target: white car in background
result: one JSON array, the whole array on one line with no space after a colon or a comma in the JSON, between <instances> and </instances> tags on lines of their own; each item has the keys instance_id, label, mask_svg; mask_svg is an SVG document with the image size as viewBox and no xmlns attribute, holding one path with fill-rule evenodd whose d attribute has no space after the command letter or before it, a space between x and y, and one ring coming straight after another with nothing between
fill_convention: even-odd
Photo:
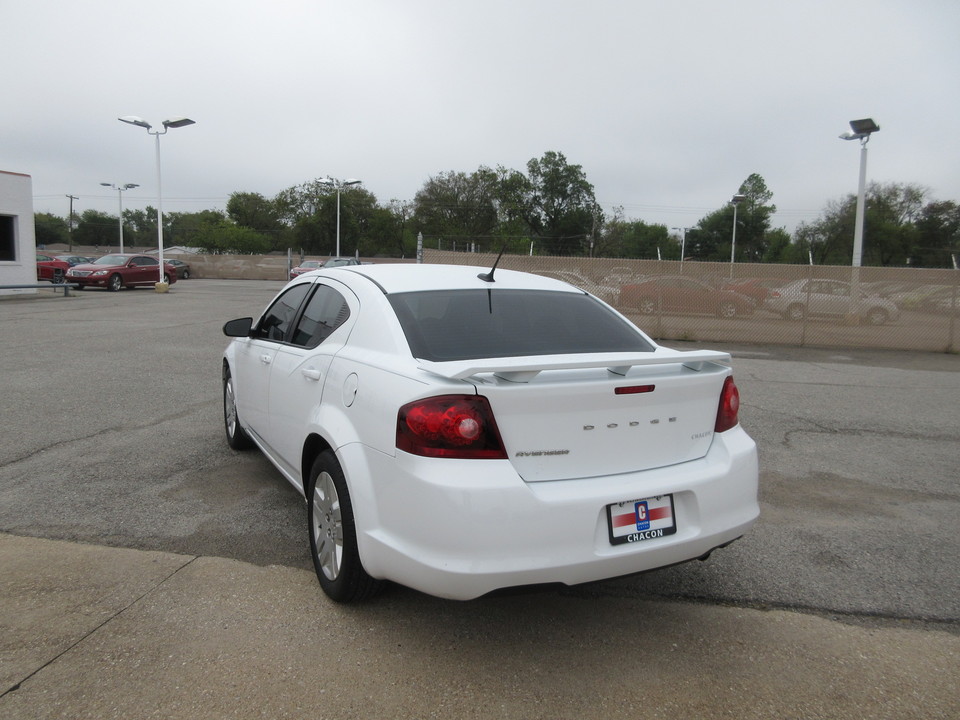
<instances>
[{"instance_id":1,"label":"white car in background","mask_svg":"<svg viewBox=\"0 0 960 720\"><path fill-rule=\"evenodd\" d=\"M322 269L288 283L260 317L232 320L223 329L232 339L222 359L225 433L233 449L256 445L306 499L308 537L322 590L338 602L360 601L389 580L442 598L471 599L502 588L552 583L575 584L641 572L705 556L745 534L759 517L757 446L738 423L739 397L726 353L662 348L606 303L564 282L525 273L439 265L379 264Z\"/></svg>"}]
</instances>

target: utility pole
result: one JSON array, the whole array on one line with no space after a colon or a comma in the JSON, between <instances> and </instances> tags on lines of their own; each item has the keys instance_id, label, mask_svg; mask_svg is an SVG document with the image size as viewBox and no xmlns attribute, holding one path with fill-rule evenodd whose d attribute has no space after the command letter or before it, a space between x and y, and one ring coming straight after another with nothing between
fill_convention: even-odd
<instances>
[{"instance_id":1,"label":"utility pole","mask_svg":"<svg viewBox=\"0 0 960 720\"><path fill-rule=\"evenodd\" d=\"M72 255L73 249L72 237L73 223L73 200L79 200L79 198L68 194L67 196L70 200L70 206L68 220L68 231L69 251Z\"/></svg>"}]
</instances>

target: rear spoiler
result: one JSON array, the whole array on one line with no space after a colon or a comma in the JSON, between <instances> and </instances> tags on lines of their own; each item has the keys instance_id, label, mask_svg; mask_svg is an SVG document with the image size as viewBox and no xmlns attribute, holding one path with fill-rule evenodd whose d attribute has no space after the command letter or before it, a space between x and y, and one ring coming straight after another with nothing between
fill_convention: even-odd
<instances>
[{"instance_id":1,"label":"rear spoiler","mask_svg":"<svg viewBox=\"0 0 960 720\"><path fill-rule=\"evenodd\" d=\"M681 364L694 371L701 371L706 364L728 364L732 358L729 353L709 350L679 351L659 347L656 351L645 353L616 353L534 356L471 359L458 361L442 362L419 360L418 367L427 372L449 379L465 379L481 373L491 373L505 380L513 382L528 382L542 371L571 369L604 368L617 375L625 375L632 367L671 364Z\"/></svg>"}]
</instances>

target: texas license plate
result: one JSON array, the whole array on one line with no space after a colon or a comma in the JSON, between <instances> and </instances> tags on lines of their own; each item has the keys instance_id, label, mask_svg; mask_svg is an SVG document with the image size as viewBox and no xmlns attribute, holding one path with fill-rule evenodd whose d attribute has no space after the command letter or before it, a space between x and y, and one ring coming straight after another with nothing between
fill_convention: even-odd
<instances>
[{"instance_id":1,"label":"texas license plate","mask_svg":"<svg viewBox=\"0 0 960 720\"><path fill-rule=\"evenodd\" d=\"M613 504L607 506L609 540L612 545L640 542L675 534L677 529L674 511L673 495L668 494L643 499L626 501Z\"/></svg>"}]
</instances>

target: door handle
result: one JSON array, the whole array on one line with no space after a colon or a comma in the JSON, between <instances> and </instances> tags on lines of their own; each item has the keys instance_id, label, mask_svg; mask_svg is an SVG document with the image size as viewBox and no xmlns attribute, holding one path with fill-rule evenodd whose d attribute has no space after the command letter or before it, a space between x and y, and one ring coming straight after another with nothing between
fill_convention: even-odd
<instances>
[{"instance_id":1,"label":"door handle","mask_svg":"<svg viewBox=\"0 0 960 720\"><path fill-rule=\"evenodd\" d=\"M305 368L301 370L304 377L310 380L319 381L321 377L321 372L313 368Z\"/></svg>"}]
</instances>

